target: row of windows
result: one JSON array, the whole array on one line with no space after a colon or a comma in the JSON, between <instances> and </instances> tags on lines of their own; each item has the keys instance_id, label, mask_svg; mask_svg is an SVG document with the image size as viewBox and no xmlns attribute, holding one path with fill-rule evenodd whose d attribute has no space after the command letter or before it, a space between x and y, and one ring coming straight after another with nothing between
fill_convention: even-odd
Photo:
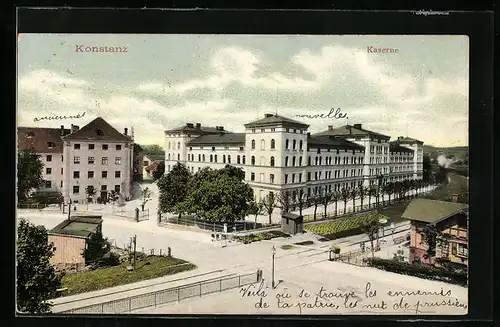
<instances>
[{"instance_id":1,"label":"row of windows","mask_svg":"<svg viewBox=\"0 0 500 327\"><path fill-rule=\"evenodd\" d=\"M300 129L296 129L286 128L286 132L289 133L297 133L302 134L306 133L306 130ZM260 131L261 132L263 133L267 131L267 129L263 128L261 128ZM270 128L270 132L275 132L275 128ZM252 133L256 133L256 129L254 127L252 130Z\"/></svg>"},{"instance_id":2,"label":"row of windows","mask_svg":"<svg viewBox=\"0 0 500 327\"><path fill-rule=\"evenodd\" d=\"M169 149L174 149L175 151L176 147L175 148L176 143L174 142L168 142L168 149L171 150ZM180 149L181 147L181 142L177 142L177 149Z\"/></svg>"},{"instance_id":3,"label":"row of windows","mask_svg":"<svg viewBox=\"0 0 500 327\"><path fill-rule=\"evenodd\" d=\"M79 156L75 156L74 159L73 163L76 164L80 164L81 162L81 160ZM102 157L101 160L102 165L107 165L108 163L108 157ZM120 157L115 157L115 164L117 165L121 165L121 162L122 158ZM88 164L94 164L95 162L95 157L88 157Z\"/></svg>"},{"instance_id":4,"label":"row of windows","mask_svg":"<svg viewBox=\"0 0 500 327\"><path fill-rule=\"evenodd\" d=\"M74 171L73 174L73 178L78 179L80 178L80 171ZM92 179L90 178L94 178L95 174L94 171L88 171L87 178ZM108 172L106 171L102 171L101 173L101 177L103 178L107 178L108 176ZM115 178L121 178L121 171L115 171Z\"/></svg>"},{"instance_id":5,"label":"row of windows","mask_svg":"<svg viewBox=\"0 0 500 327\"><path fill-rule=\"evenodd\" d=\"M88 149L90 150L94 150L95 148L95 144L88 144ZM107 150L109 149L109 145L107 144L102 144L102 150ZM79 150L81 147L81 145L79 144L74 144L74 148L75 150ZM119 151L122 149L122 145L118 144L116 146L115 144L115 149Z\"/></svg>"},{"instance_id":6,"label":"row of windows","mask_svg":"<svg viewBox=\"0 0 500 327\"><path fill-rule=\"evenodd\" d=\"M80 186L73 186L73 194L79 194L80 192ZM120 191L120 185L115 185L114 188L114 192L115 190L118 194ZM101 185L101 192L106 191L107 191L107 185Z\"/></svg>"},{"instance_id":7,"label":"row of windows","mask_svg":"<svg viewBox=\"0 0 500 327\"><path fill-rule=\"evenodd\" d=\"M226 163L230 164L231 162L231 155L222 155L222 163ZM209 158L209 162L213 162L217 163L218 161L218 155L213 155L211 154L207 157ZM244 154L243 156L238 155L237 158L237 164L245 164L245 158ZM205 154L198 154L198 162L206 162L206 158ZM191 162L195 161L195 155L193 154L188 154L188 161L192 161Z\"/></svg>"}]
</instances>

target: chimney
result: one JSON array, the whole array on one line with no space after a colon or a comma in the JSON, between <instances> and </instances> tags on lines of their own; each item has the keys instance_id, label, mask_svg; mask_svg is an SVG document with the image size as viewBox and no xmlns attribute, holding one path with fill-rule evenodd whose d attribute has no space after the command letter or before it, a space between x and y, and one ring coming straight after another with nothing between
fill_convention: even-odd
<instances>
[{"instance_id":1,"label":"chimney","mask_svg":"<svg viewBox=\"0 0 500 327\"><path fill-rule=\"evenodd\" d=\"M128 134L128 128L124 128L124 135L127 136Z\"/></svg>"},{"instance_id":2,"label":"chimney","mask_svg":"<svg viewBox=\"0 0 500 327\"><path fill-rule=\"evenodd\" d=\"M221 127L217 126L214 128L218 131L220 131L220 128Z\"/></svg>"},{"instance_id":3,"label":"chimney","mask_svg":"<svg viewBox=\"0 0 500 327\"><path fill-rule=\"evenodd\" d=\"M362 128L362 124L354 124L354 128L359 129L361 129Z\"/></svg>"},{"instance_id":4,"label":"chimney","mask_svg":"<svg viewBox=\"0 0 500 327\"><path fill-rule=\"evenodd\" d=\"M61 125L60 128L60 135L63 136L64 136L64 125Z\"/></svg>"},{"instance_id":5,"label":"chimney","mask_svg":"<svg viewBox=\"0 0 500 327\"><path fill-rule=\"evenodd\" d=\"M224 131L224 127L223 126L219 126L219 131Z\"/></svg>"},{"instance_id":6,"label":"chimney","mask_svg":"<svg viewBox=\"0 0 500 327\"><path fill-rule=\"evenodd\" d=\"M328 125L328 130L331 130L329 131L333 130L333 125Z\"/></svg>"},{"instance_id":7,"label":"chimney","mask_svg":"<svg viewBox=\"0 0 500 327\"><path fill-rule=\"evenodd\" d=\"M266 115L265 113L265 118L273 117L273 114L271 114L267 113Z\"/></svg>"},{"instance_id":8,"label":"chimney","mask_svg":"<svg viewBox=\"0 0 500 327\"><path fill-rule=\"evenodd\" d=\"M398 139L398 141L403 139L403 136L399 136Z\"/></svg>"},{"instance_id":9,"label":"chimney","mask_svg":"<svg viewBox=\"0 0 500 327\"><path fill-rule=\"evenodd\" d=\"M452 202L457 203L458 201L458 194L452 194Z\"/></svg>"},{"instance_id":10,"label":"chimney","mask_svg":"<svg viewBox=\"0 0 500 327\"><path fill-rule=\"evenodd\" d=\"M311 135L311 133L309 131L307 134L308 139Z\"/></svg>"},{"instance_id":11,"label":"chimney","mask_svg":"<svg viewBox=\"0 0 500 327\"><path fill-rule=\"evenodd\" d=\"M196 123L196 129L199 130L201 129L201 124L200 123Z\"/></svg>"}]
</instances>

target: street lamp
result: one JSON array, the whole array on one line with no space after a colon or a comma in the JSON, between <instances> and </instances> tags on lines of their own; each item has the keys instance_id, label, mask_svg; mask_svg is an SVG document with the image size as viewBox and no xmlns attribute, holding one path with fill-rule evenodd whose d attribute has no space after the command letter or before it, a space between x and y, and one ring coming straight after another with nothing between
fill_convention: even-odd
<instances>
[{"instance_id":1,"label":"street lamp","mask_svg":"<svg viewBox=\"0 0 500 327\"><path fill-rule=\"evenodd\" d=\"M274 290L275 285L274 278L275 273L274 272L274 266L275 254L276 250L274 245L273 244L272 251L272 286Z\"/></svg>"},{"instance_id":2,"label":"street lamp","mask_svg":"<svg viewBox=\"0 0 500 327\"><path fill-rule=\"evenodd\" d=\"M382 224L382 228L383 228L383 224L387 223L387 219L385 218L381 218L380 220L379 218L379 223ZM377 230L377 248L380 248L379 230Z\"/></svg>"}]
</instances>

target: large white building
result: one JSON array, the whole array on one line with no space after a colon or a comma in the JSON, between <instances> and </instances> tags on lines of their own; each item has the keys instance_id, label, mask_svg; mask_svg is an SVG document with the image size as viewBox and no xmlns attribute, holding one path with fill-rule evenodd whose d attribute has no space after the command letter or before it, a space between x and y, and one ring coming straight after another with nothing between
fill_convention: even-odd
<instances>
[{"instance_id":1,"label":"large white building","mask_svg":"<svg viewBox=\"0 0 500 327\"><path fill-rule=\"evenodd\" d=\"M122 194L125 199L130 197L132 178L134 174L140 174L140 163L134 150L135 149L133 136L128 135L128 129L124 128L124 133L120 133L102 118L98 117L80 129L78 125L71 125L71 129L59 128L42 128L18 127L18 150L25 150L30 148L40 154L44 167L42 175L44 182L41 189L61 192L66 203L70 200L76 203L83 203L87 201L86 186L94 186L97 192L95 197L106 197L109 191L114 190Z\"/></svg>"},{"instance_id":2,"label":"large white building","mask_svg":"<svg viewBox=\"0 0 500 327\"><path fill-rule=\"evenodd\" d=\"M378 180L397 181L422 178L423 142L406 137L390 142L391 137L363 129L361 124L347 125L336 128L329 126L325 131L312 135L308 132L309 125L278 115L266 114L264 118L244 125L245 133L233 133L225 130L223 126L206 127L198 123L188 123L184 126L165 131L166 173L178 162L185 164L191 172L195 173L205 167L220 169L227 164L242 168L245 173L245 180L253 187L256 198L263 198L271 192L275 193L284 190L306 189L309 193L317 191L319 187L335 190L347 187L378 185Z\"/></svg>"}]
</instances>

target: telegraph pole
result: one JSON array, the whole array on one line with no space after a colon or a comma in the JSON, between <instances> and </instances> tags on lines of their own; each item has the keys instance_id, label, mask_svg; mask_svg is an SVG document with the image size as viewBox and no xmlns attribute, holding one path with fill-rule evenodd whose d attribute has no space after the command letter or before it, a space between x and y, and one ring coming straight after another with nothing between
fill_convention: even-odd
<instances>
[{"instance_id":1,"label":"telegraph pole","mask_svg":"<svg viewBox=\"0 0 500 327\"><path fill-rule=\"evenodd\" d=\"M276 249L275 251L275 246L273 246L272 251L272 286L273 290L275 287L275 283L274 279L275 271L274 267L275 255Z\"/></svg>"}]
</instances>

